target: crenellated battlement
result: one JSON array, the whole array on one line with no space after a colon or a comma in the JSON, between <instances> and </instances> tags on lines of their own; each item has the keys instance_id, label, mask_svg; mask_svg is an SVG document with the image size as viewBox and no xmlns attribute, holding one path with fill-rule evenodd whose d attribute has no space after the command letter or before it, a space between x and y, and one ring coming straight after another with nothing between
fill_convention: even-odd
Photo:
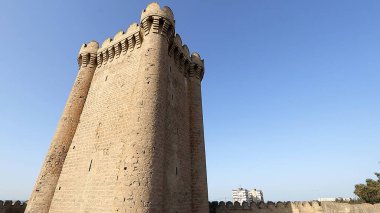
<instances>
[{"instance_id":1,"label":"crenellated battlement","mask_svg":"<svg viewBox=\"0 0 380 213\"><path fill-rule=\"evenodd\" d=\"M96 41L92 41L87 44L83 44L80 49L78 56L78 64L79 68L90 66L92 67L96 66L97 63L96 56L99 46L99 45Z\"/></svg>"},{"instance_id":2,"label":"crenellated battlement","mask_svg":"<svg viewBox=\"0 0 380 213\"><path fill-rule=\"evenodd\" d=\"M173 58L179 70L183 73L185 77L195 77L201 80L203 79L204 71L204 62L198 53L192 53L191 55L187 45L183 44L180 35L176 34L174 24L175 22L172 10L168 7L160 7L159 4L154 2L148 5L146 9L142 12L141 17L140 26L136 23L131 24L126 31L120 31L112 38L108 38L104 40L100 48L98 43L95 40L87 44L83 44L78 55L78 61L79 67L95 66L100 67L109 63L123 55L133 51L135 49L140 48L144 40L144 37L152 33L160 34L166 37L169 44L168 52L169 56Z\"/></svg>"},{"instance_id":3,"label":"crenellated battlement","mask_svg":"<svg viewBox=\"0 0 380 213\"><path fill-rule=\"evenodd\" d=\"M210 213L239 213L243 212L266 213L270 212L275 213L293 213L297 212L308 213L338 212L354 213L355 212L380 213L380 204L374 204L374 205L365 203L363 204L354 204L331 202L319 202L315 201L307 202L306 201L300 202L278 202L276 203L269 201L265 203L264 202L256 203L252 203L249 205L246 201L241 204L238 202L218 202L214 201L209 204Z\"/></svg>"},{"instance_id":4,"label":"crenellated battlement","mask_svg":"<svg viewBox=\"0 0 380 213\"><path fill-rule=\"evenodd\" d=\"M128 27L127 31L120 31L115 35L113 39L107 38L102 44L101 48L97 52L97 63L98 67L106 64L118 58L122 55L126 54L128 52L132 52L136 48L140 48L143 39L140 32L141 31L140 27L137 23L133 23Z\"/></svg>"},{"instance_id":5,"label":"crenellated battlement","mask_svg":"<svg viewBox=\"0 0 380 213\"><path fill-rule=\"evenodd\" d=\"M189 50L187 46L182 44L182 40L180 36L181 35L176 34L169 42L169 48L168 52L169 56L173 58L178 69L187 77L189 74L192 62L191 61Z\"/></svg>"},{"instance_id":6,"label":"crenellated battlement","mask_svg":"<svg viewBox=\"0 0 380 213\"><path fill-rule=\"evenodd\" d=\"M80 49L78 57L79 70L41 170L26 209L27 213L68 212L84 211L89 212L208 212L208 200L206 166L204 142L201 83L204 71L204 62L198 53L191 54L187 45L183 44L181 37L175 33L174 15L169 7L161 7L156 3L151 3L141 13L140 22L134 23L99 43L93 41L83 45Z\"/></svg>"},{"instance_id":7,"label":"crenellated battlement","mask_svg":"<svg viewBox=\"0 0 380 213\"><path fill-rule=\"evenodd\" d=\"M193 67L191 71L190 76L194 76L199 79L202 80L204 75L204 61L199 54L195 52L196 53L192 53L191 58L192 63L193 61Z\"/></svg>"},{"instance_id":8,"label":"crenellated battlement","mask_svg":"<svg viewBox=\"0 0 380 213\"><path fill-rule=\"evenodd\" d=\"M169 7L165 6L161 9L159 4L157 2L153 2L149 4L146 9L143 10L140 20L142 20L146 18L154 15L162 17L166 19L172 23L174 26L175 21L174 19L174 15L172 11Z\"/></svg>"},{"instance_id":9,"label":"crenellated battlement","mask_svg":"<svg viewBox=\"0 0 380 213\"><path fill-rule=\"evenodd\" d=\"M365 203L363 204L353 204L330 202L319 202L315 201L307 202L306 201L300 202L279 202L275 203L270 201L267 202L253 203L252 202L250 206L246 201L241 204L238 202L219 202L215 201L213 202L209 202L209 207L210 213L220 213L218 212L227 213L253 212L258 213L262 212L265 213L269 212L278 213L291 213L298 212L311 213L334 212L363 212L376 213L380 212L380 204L374 204L374 205ZM27 201L16 201L6 200L4 201L0 200L0 213L19 213L24 212L27 205Z\"/></svg>"},{"instance_id":10,"label":"crenellated battlement","mask_svg":"<svg viewBox=\"0 0 380 213\"><path fill-rule=\"evenodd\" d=\"M13 213L24 212L25 208L26 208L27 202L16 201L14 202L10 200L6 200L4 201L0 200L0 213Z\"/></svg>"},{"instance_id":11,"label":"crenellated battlement","mask_svg":"<svg viewBox=\"0 0 380 213\"><path fill-rule=\"evenodd\" d=\"M176 34L174 38L170 41L169 52L168 51L169 56L173 57L175 62L175 63L181 72L183 72L186 77L195 77L201 80L203 79L204 71L204 61L199 54L195 52L190 55L190 52L188 46L184 44L182 44L182 40L180 36L181 35Z\"/></svg>"},{"instance_id":12,"label":"crenellated battlement","mask_svg":"<svg viewBox=\"0 0 380 213\"><path fill-rule=\"evenodd\" d=\"M276 203L269 201L265 203L263 202L255 203L251 203L250 206L247 202L243 202L241 205L239 202L233 202L235 203L229 202L231 201L224 203L226 202L221 201L221 202L214 201L214 202L209 203L210 209L227 209L231 210L252 209L272 209L277 208L281 209L288 208L293 208L293 206L311 207L313 206L318 207L322 206L317 202L279 202Z\"/></svg>"},{"instance_id":13,"label":"crenellated battlement","mask_svg":"<svg viewBox=\"0 0 380 213\"><path fill-rule=\"evenodd\" d=\"M172 11L169 7L165 6L161 9L159 4L155 2L153 2L148 5L146 9L142 12L140 20L141 24L142 25L144 30L144 34L147 35L151 32L154 33L158 33L167 36L169 40L173 35L175 30L175 23L174 16Z\"/></svg>"}]
</instances>

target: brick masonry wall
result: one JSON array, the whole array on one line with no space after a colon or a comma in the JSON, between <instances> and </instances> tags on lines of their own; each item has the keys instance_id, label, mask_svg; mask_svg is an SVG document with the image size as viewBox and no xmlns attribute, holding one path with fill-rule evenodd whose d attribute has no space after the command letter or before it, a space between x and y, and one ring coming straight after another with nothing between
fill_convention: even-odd
<instances>
[{"instance_id":1,"label":"brick masonry wall","mask_svg":"<svg viewBox=\"0 0 380 213\"><path fill-rule=\"evenodd\" d=\"M78 60L81 67L89 61L94 69L93 76L83 108L76 114L77 127L69 129L67 133L58 129L56 134L70 135L65 146L65 156L58 162L62 168L54 172L55 181L54 185L44 181L37 182L43 187L50 187L52 198L39 192L41 202L31 204L28 208L35 212L142 212L167 213L208 212L207 191L201 98L201 82L203 75L203 61L197 53L190 56L188 48L183 44L179 35L175 35L173 14L167 6L162 8L156 3L151 3L141 14L141 27L133 23L126 32L118 32L113 39L107 38L94 54L80 54ZM71 104L67 104L66 108L71 109ZM45 163L44 168L50 166ZM50 174L50 170L44 173Z\"/></svg>"},{"instance_id":2,"label":"brick masonry wall","mask_svg":"<svg viewBox=\"0 0 380 213\"><path fill-rule=\"evenodd\" d=\"M225 203L223 202L213 202L209 203L210 209L210 213L271 213L380 213L380 204L370 205L372 204L351 204L331 202L281 202L275 203L271 202L265 203L262 202L258 204L253 203L252 205L248 205L247 203L243 203L243 205L237 202L234 203L230 202Z\"/></svg>"},{"instance_id":3,"label":"brick masonry wall","mask_svg":"<svg viewBox=\"0 0 380 213\"><path fill-rule=\"evenodd\" d=\"M276 203L277 204L271 202L265 203L256 204L249 206L245 204L241 205L237 203L233 204L230 202L226 203L222 202L213 202L209 203L210 207L209 213L250 213L248 212L256 213L380 213L380 204L370 205L372 204L350 204L330 202L288 202L284 203L280 202ZM23 213L27 205L27 202L14 201L0 201L0 213ZM192 212L190 211L182 211L185 212Z\"/></svg>"},{"instance_id":4,"label":"brick masonry wall","mask_svg":"<svg viewBox=\"0 0 380 213\"><path fill-rule=\"evenodd\" d=\"M192 212L197 213L201 213L207 211L208 205L207 201L208 201L207 183L206 174L206 168L205 149L204 138L203 119L202 106L200 74L201 72L201 64L192 67L188 81L189 88L190 114L190 125L191 133L190 131L191 151L191 158L192 166L191 164L192 178L191 184L192 190Z\"/></svg>"},{"instance_id":5,"label":"brick masonry wall","mask_svg":"<svg viewBox=\"0 0 380 213\"><path fill-rule=\"evenodd\" d=\"M90 43L81 47L78 58L79 68L78 74L73 86L57 128L46 157L45 161L38 178L29 201L30 204L26 210L26 212L33 213L43 213L48 212L64 162L78 125L80 116L88 93L93 76L96 64L96 54L98 47L97 42L90 42Z\"/></svg>"},{"instance_id":6,"label":"brick masonry wall","mask_svg":"<svg viewBox=\"0 0 380 213\"><path fill-rule=\"evenodd\" d=\"M135 49L124 56L107 63L96 69L93 80L86 103L81 116L81 120L64 164L51 207L49 212L73 212L79 209L84 212L108 212L113 203L114 192L120 169L119 165L124 144L132 141L128 133L131 128L128 124L129 113L128 112L133 102L131 98L136 82L140 49Z\"/></svg>"}]
</instances>

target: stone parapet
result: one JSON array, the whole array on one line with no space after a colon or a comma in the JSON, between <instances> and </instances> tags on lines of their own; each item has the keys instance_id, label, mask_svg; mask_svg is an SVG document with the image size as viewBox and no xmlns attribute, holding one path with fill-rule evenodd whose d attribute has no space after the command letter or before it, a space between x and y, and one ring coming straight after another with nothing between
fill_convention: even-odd
<instances>
[{"instance_id":1,"label":"stone parapet","mask_svg":"<svg viewBox=\"0 0 380 213\"><path fill-rule=\"evenodd\" d=\"M171 23L174 27L175 19L174 21L174 16L172 11L169 7L165 6L161 9L159 4L157 2L153 2L149 4L146 9L143 10L140 20L143 20L152 16L158 16L165 19Z\"/></svg>"},{"instance_id":2,"label":"stone parapet","mask_svg":"<svg viewBox=\"0 0 380 213\"><path fill-rule=\"evenodd\" d=\"M202 80L204 73L204 63L199 54L195 52L191 54L186 44L183 44L180 35L175 33L174 16L170 8L166 7L161 8L157 3L150 3L142 13L141 16L140 26L136 23L131 24L126 31L120 31L112 38L108 38L104 40L100 48L95 52L89 52L89 50L96 50L89 45L82 46L78 61L79 66L85 66L89 63L93 66L100 67L107 64L136 49L141 47L145 37L150 33L160 34L166 37L168 42L168 54L175 60L175 64L186 77L192 77L194 76ZM96 53L96 59L94 56Z\"/></svg>"},{"instance_id":3,"label":"stone parapet","mask_svg":"<svg viewBox=\"0 0 380 213\"><path fill-rule=\"evenodd\" d=\"M6 200L4 201L0 200L0 213L23 213L25 210L27 202L15 201L15 202L10 200Z\"/></svg>"},{"instance_id":4,"label":"stone parapet","mask_svg":"<svg viewBox=\"0 0 380 213\"><path fill-rule=\"evenodd\" d=\"M78 54L78 64L79 68L90 66L88 67L96 67L97 63L96 56L99 46L99 45L96 41L92 41L87 44L84 44L82 45Z\"/></svg>"},{"instance_id":5,"label":"stone parapet","mask_svg":"<svg viewBox=\"0 0 380 213\"><path fill-rule=\"evenodd\" d=\"M121 56L133 51L136 48L141 48L142 39L140 31L141 31L140 27L137 23L133 23L128 27L127 31L120 31L115 35L113 39L107 38L102 44L101 48L97 52L97 63L98 67L99 67L113 61Z\"/></svg>"},{"instance_id":6,"label":"stone parapet","mask_svg":"<svg viewBox=\"0 0 380 213\"><path fill-rule=\"evenodd\" d=\"M193 53L191 56L192 64L191 69L189 71L189 76L192 77L199 78L197 79L202 80L204 75L204 61L200 56L198 53Z\"/></svg>"},{"instance_id":7,"label":"stone parapet","mask_svg":"<svg viewBox=\"0 0 380 213\"><path fill-rule=\"evenodd\" d=\"M336 212L343 213L380 213L380 204L352 204L332 202L319 202L315 201L307 202L279 202L275 203L270 201L266 203L262 202L258 203L253 203L249 204L245 202L241 204L238 202L214 202L209 203L210 213L250 213L248 212L256 213L332 213Z\"/></svg>"},{"instance_id":8,"label":"stone parapet","mask_svg":"<svg viewBox=\"0 0 380 213\"><path fill-rule=\"evenodd\" d=\"M363 204L352 204L332 202L319 202L315 201L311 202L279 202L275 203L270 201L266 203L262 202L258 203L254 203L250 205L248 203L244 202L241 204L237 202L234 203L230 202L219 202L215 201L210 203L209 201L210 213L241 213L239 212L247 213L251 212L258 213L301 213L318 213L316 212L331 213L335 212L344 213L354 213L358 212L363 213L380 213L380 204L374 204L374 205L365 203ZM22 201L0 200L0 213L23 213L27 205L27 201Z\"/></svg>"}]
</instances>

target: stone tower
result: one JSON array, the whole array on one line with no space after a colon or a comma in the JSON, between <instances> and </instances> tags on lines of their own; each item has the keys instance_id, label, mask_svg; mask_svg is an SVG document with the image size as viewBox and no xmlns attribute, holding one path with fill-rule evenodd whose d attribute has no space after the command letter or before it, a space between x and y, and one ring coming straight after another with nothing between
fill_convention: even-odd
<instances>
[{"instance_id":1,"label":"stone tower","mask_svg":"<svg viewBox=\"0 0 380 213\"><path fill-rule=\"evenodd\" d=\"M174 17L170 8L166 7L161 8L157 3L150 3L142 13L139 25L135 24L130 25L126 32L120 31L112 38L105 39L100 48L97 42L93 41L81 47L78 58L79 72L69 97L36 184L29 201L26 212L40 213L53 212L128 212L175 213L208 213L208 203L201 91L201 82L204 72L204 63L199 54L195 53L190 55L188 47L182 44L180 36L175 33Z\"/></svg>"}]
</instances>

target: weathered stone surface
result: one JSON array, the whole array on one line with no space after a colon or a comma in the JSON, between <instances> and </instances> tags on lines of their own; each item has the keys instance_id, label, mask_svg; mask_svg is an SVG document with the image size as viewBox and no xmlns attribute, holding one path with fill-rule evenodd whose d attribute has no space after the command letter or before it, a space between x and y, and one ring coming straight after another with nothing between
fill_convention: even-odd
<instances>
[{"instance_id":1,"label":"weathered stone surface","mask_svg":"<svg viewBox=\"0 0 380 213\"><path fill-rule=\"evenodd\" d=\"M79 73L62 116L35 188L31 196L26 212L144 212L165 213L208 212L207 187L201 97L201 82L204 71L203 61L197 52L190 56L188 48L175 33L173 12L167 7L162 8L156 3L152 3L142 12L140 25L131 24L126 32L120 31L112 39L107 38L100 47L95 41L82 46L78 57Z\"/></svg>"},{"instance_id":2,"label":"weathered stone surface","mask_svg":"<svg viewBox=\"0 0 380 213\"><path fill-rule=\"evenodd\" d=\"M72 89L60 120L55 134L52 140L51 145L31 196L29 202L26 212L48 212L61 172L68 151L76 131L91 83L96 66L96 55L98 48L98 43L93 41L87 44L82 45L78 57L78 61L79 69L77 77Z\"/></svg>"}]
</instances>

